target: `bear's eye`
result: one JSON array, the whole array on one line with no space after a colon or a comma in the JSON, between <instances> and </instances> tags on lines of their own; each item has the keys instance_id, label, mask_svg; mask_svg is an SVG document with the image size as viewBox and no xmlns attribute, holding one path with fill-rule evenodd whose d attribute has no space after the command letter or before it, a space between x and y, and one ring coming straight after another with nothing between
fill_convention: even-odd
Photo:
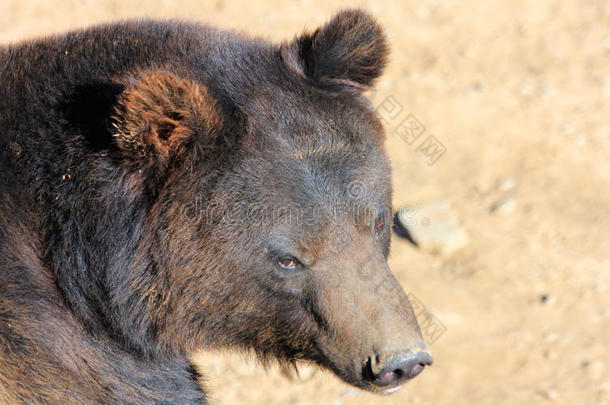
<instances>
[{"instance_id":1,"label":"bear's eye","mask_svg":"<svg viewBox=\"0 0 610 405\"><path fill-rule=\"evenodd\" d=\"M302 266L300 262L296 259L294 257L286 256L281 258L278 261L279 266L283 269L288 270L294 270L298 269Z\"/></svg>"},{"instance_id":2,"label":"bear's eye","mask_svg":"<svg viewBox=\"0 0 610 405\"><path fill-rule=\"evenodd\" d=\"M376 234L380 234L383 230L385 226L384 218L381 216L377 218L377 219L374 226L374 230Z\"/></svg>"}]
</instances>

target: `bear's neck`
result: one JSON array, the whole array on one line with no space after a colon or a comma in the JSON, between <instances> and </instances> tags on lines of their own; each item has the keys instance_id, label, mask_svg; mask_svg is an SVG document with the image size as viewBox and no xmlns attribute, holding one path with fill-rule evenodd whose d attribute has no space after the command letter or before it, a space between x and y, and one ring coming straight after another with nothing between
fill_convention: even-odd
<instances>
[{"instance_id":1,"label":"bear's neck","mask_svg":"<svg viewBox=\"0 0 610 405\"><path fill-rule=\"evenodd\" d=\"M155 357L179 350L176 343L172 344L160 342L159 335L169 304L162 296L163 275L152 251L154 242L150 240L145 229L152 196L141 189L146 181L137 173L128 173L101 161L85 175L85 168L72 167L68 176L53 176L60 182L49 180L42 196L43 212L48 213L43 220L46 247L45 260L54 273L59 289L75 315L94 333L103 333L119 343L126 349L145 357Z\"/></svg>"}]
</instances>

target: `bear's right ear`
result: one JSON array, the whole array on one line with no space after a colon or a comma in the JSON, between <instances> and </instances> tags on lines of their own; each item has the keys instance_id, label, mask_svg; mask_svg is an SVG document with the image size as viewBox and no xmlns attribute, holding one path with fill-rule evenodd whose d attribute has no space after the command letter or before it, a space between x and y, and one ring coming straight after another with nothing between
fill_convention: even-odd
<instances>
[{"instance_id":1,"label":"bear's right ear","mask_svg":"<svg viewBox=\"0 0 610 405\"><path fill-rule=\"evenodd\" d=\"M345 89L365 90L370 86L373 80L380 76L386 64L389 51L387 41L381 27L372 16L361 10L345 10L337 14L325 25L312 33L305 33L288 43L282 44L280 48L280 54L285 65L291 72L309 80L315 86L335 91Z\"/></svg>"},{"instance_id":2,"label":"bear's right ear","mask_svg":"<svg viewBox=\"0 0 610 405\"><path fill-rule=\"evenodd\" d=\"M156 71L144 74L132 80L119 97L114 116L115 139L124 159L130 161L139 167L152 166L157 169L165 168L171 159L178 157L184 153L195 136L205 137L206 142L214 138L222 125L216 102L205 87L192 81L179 78L167 72Z\"/></svg>"}]
</instances>

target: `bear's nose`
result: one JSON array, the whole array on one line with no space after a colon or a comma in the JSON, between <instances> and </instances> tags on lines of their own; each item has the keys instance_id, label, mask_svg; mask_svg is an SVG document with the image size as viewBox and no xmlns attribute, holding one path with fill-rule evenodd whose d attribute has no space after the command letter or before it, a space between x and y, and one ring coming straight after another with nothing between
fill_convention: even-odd
<instances>
[{"instance_id":1,"label":"bear's nose","mask_svg":"<svg viewBox=\"0 0 610 405\"><path fill-rule=\"evenodd\" d=\"M382 387L400 384L407 380L415 377L421 373L426 365L432 365L432 358L430 354L423 351L417 352L399 352L376 356L377 364L371 368L373 372L373 378L372 383L377 386Z\"/></svg>"}]
</instances>

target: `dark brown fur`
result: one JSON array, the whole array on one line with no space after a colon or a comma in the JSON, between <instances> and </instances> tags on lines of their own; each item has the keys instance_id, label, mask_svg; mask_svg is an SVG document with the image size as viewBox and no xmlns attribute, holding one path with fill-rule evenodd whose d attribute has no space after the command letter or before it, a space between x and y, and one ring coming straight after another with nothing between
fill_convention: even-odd
<instances>
[{"instance_id":1,"label":"dark brown fur","mask_svg":"<svg viewBox=\"0 0 610 405\"><path fill-rule=\"evenodd\" d=\"M380 122L361 92L381 73L387 59L387 45L381 29L370 16L360 11L344 11L319 30L299 36L293 42L277 45L196 24L146 21L115 24L0 48L0 235L0 403L207 403L187 354L201 348L230 347L255 351L262 360L312 361L330 369L347 382L374 391L371 374L382 351L425 347L406 296L387 268L390 226L371 231L380 218L388 222L391 190L389 164L380 142L383 138ZM277 267L286 254L298 257L302 265L296 272ZM363 192L355 196L352 185L363 185ZM286 214L297 206L297 219ZM339 216L337 206L348 207Z\"/></svg>"}]
</instances>

